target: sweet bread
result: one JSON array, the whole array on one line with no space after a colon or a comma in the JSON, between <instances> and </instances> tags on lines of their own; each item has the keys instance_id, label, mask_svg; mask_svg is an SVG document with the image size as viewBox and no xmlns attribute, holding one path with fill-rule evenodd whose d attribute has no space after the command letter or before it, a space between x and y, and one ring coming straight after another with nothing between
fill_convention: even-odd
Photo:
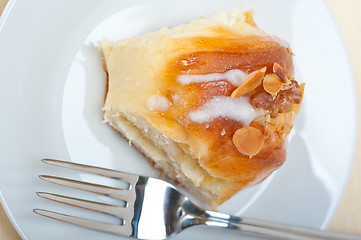
<instances>
[{"instance_id":1,"label":"sweet bread","mask_svg":"<svg viewBox=\"0 0 361 240\"><path fill-rule=\"evenodd\" d=\"M262 181L285 162L287 138L302 102L303 88L293 77L292 51L287 43L260 30L253 20L253 13L235 10L230 13L222 12L208 18L202 18L187 24L169 28L165 28L133 38L117 41L103 40L98 44L103 56L104 68L108 75L108 85L104 107L104 120L118 131L146 156L157 169L169 179L178 183L203 200L211 207L215 207L230 198L241 189L254 185Z\"/></svg>"},{"instance_id":2,"label":"sweet bread","mask_svg":"<svg viewBox=\"0 0 361 240\"><path fill-rule=\"evenodd\" d=\"M190 23L145 34L134 38L117 41L103 40L99 44L104 59L104 68L108 75L108 85L104 109L104 120L131 142L151 161L154 166L170 179L175 181L203 200L211 207L221 204L242 189L259 183L282 165L286 156L287 138L300 107L303 93L303 85L299 85L293 78L292 51L287 43L260 30L253 21L252 12L242 12L235 10L229 14L224 11L208 18L203 18Z\"/></svg>"}]
</instances>

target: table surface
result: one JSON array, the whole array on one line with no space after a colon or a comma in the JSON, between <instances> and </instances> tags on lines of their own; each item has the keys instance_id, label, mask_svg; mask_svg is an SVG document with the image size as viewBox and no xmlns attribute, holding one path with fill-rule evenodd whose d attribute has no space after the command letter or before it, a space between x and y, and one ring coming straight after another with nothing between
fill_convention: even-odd
<instances>
[{"instance_id":1,"label":"table surface","mask_svg":"<svg viewBox=\"0 0 361 240\"><path fill-rule=\"evenodd\" d=\"M326 0L334 16L344 38L353 67L358 96L361 96L361 58L359 57L361 54L361 13L360 15L361 4L361 0ZM361 171L361 142L357 141L355 157L351 174L344 196L337 212L328 230L349 233L361 234ZM0 204L0 240L17 240L21 239L13 227ZM0 13L2 12L8 0L0 0ZM361 100L359 97L358 102L358 113L361 114ZM361 127L358 130L358 137L361 137Z\"/></svg>"}]
</instances>

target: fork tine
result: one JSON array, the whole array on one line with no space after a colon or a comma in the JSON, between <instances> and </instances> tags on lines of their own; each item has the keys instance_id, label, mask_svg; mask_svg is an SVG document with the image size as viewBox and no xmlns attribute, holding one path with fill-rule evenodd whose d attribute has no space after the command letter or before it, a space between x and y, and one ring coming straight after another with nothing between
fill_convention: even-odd
<instances>
[{"instance_id":1,"label":"fork tine","mask_svg":"<svg viewBox=\"0 0 361 240\"><path fill-rule=\"evenodd\" d=\"M37 195L46 199L73 206L78 207L89 210L106 214L114 216L120 218L124 219L129 219L129 218L131 214L127 208L117 206L108 204L91 201L87 200L70 197L61 195L42 192L37 192Z\"/></svg>"},{"instance_id":2,"label":"fork tine","mask_svg":"<svg viewBox=\"0 0 361 240\"><path fill-rule=\"evenodd\" d=\"M51 159L42 159L43 162L48 164L57 166L86 172L103 176L117 179L128 182L132 185L134 185L137 181L139 177L139 176L132 174L118 171L104 168L97 167L81 164L63 161L59 160Z\"/></svg>"},{"instance_id":3,"label":"fork tine","mask_svg":"<svg viewBox=\"0 0 361 240\"><path fill-rule=\"evenodd\" d=\"M40 215L68 223L88 228L95 230L112 233L115 234L126 236L130 236L132 233L132 229L130 224L121 225L117 225L86 219L58 213L42 209L34 209L33 212Z\"/></svg>"},{"instance_id":4,"label":"fork tine","mask_svg":"<svg viewBox=\"0 0 361 240\"><path fill-rule=\"evenodd\" d=\"M122 189L96 184L79 181L71 179L69 179L58 177L46 175L40 175L39 177L44 180L47 181L57 184L65 186L82 190L114 198L120 200L129 201L131 196L131 192L127 189Z\"/></svg>"}]
</instances>

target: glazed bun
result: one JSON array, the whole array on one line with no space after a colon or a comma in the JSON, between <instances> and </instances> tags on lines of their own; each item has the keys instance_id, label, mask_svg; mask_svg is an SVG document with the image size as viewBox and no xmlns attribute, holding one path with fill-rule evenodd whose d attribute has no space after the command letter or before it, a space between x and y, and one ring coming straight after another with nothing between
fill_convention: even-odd
<instances>
[{"instance_id":1,"label":"glazed bun","mask_svg":"<svg viewBox=\"0 0 361 240\"><path fill-rule=\"evenodd\" d=\"M262 181L284 163L286 156L287 138L300 107L303 93L303 85L299 85L293 77L292 51L287 43L260 30L253 21L253 13L235 10L231 13L221 12L208 18L203 18L184 25L162 29L133 38L117 41L103 40L98 44L104 58L104 68L108 75L108 85L104 110L104 120L131 142L136 148L140 150L163 175L181 185L207 203L209 207L215 207L230 198L241 189L254 185Z\"/></svg>"}]
</instances>

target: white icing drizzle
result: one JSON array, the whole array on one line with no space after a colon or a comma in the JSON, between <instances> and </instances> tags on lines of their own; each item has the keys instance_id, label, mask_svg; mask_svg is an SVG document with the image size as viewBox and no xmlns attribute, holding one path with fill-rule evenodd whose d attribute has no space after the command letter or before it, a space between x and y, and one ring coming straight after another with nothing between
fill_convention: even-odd
<instances>
[{"instance_id":1,"label":"white icing drizzle","mask_svg":"<svg viewBox=\"0 0 361 240\"><path fill-rule=\"evenodd\" d=\"M256 117L264 113L261 111L255 110L249 102L249 98L243 97L232 99L226 96L217 96L207 102L201 107L195 111L191 112L188 116L193 122L202 123L209 122L218 117L226 118L241 122L247 127Z\"/></svg>"},{"instance_id":2,"label":"white icing drizzle","mask_svg":"<svg viewBox=\"0 0 361 240\"><path fill-rule=\"evenodd\" d=\"M225 80L229 82L235 86L239 86L242 82L244 82L249 76L250 75L238 69L233 69L222 73L215 73L200 75L183 74L178 76L177 81L183 85L186 85L192 83L201 83L217 81L221 80Z\"/></svg>"},{"instance_id":3,"label":"white icing drizzle","mask_svg":"<svg viewBox=\"0 0 361 240\"><path fill-rule=\"evenodd\" d=\"M164 111L168 110L171 105L171 101L170 103L167 98L163 96L155 95L156 96L152 96L147 99L147 105L148 109L154 111L152 110Z\"/></svg>"}]
</instances>

